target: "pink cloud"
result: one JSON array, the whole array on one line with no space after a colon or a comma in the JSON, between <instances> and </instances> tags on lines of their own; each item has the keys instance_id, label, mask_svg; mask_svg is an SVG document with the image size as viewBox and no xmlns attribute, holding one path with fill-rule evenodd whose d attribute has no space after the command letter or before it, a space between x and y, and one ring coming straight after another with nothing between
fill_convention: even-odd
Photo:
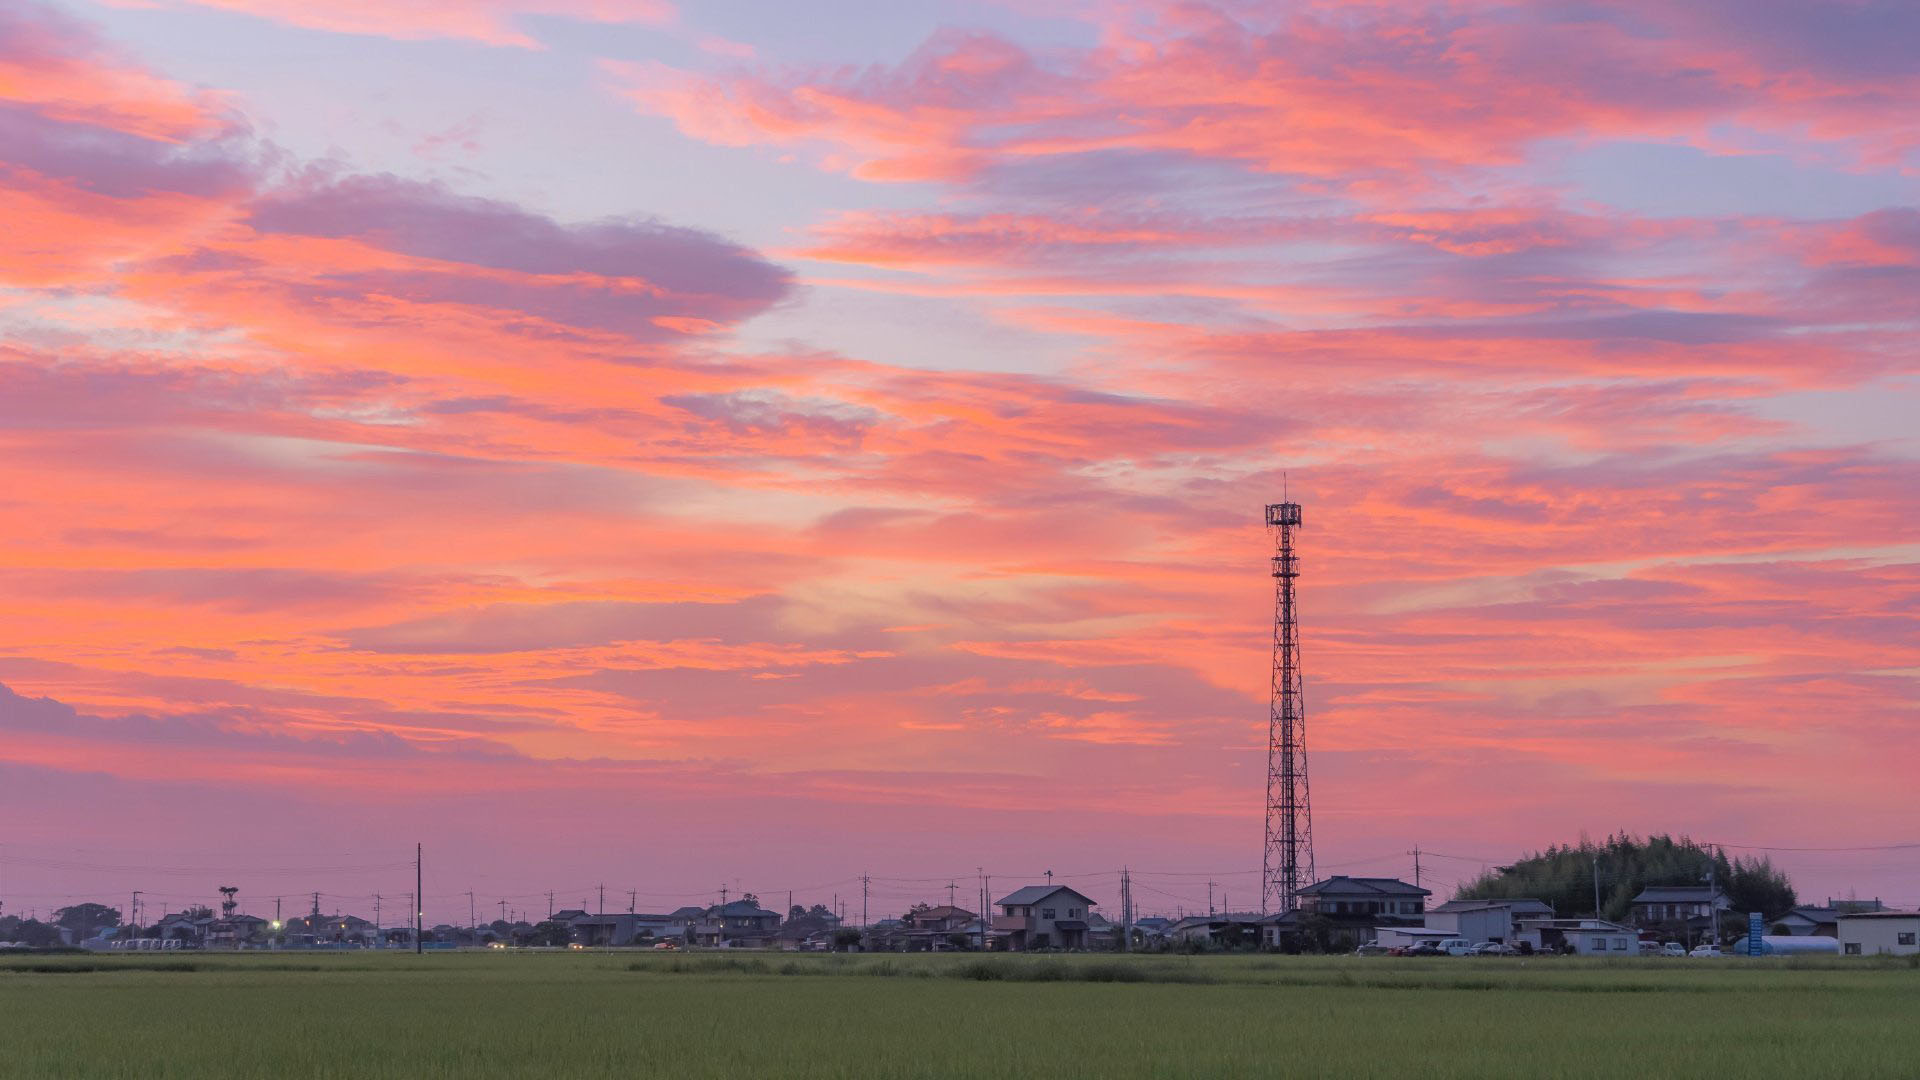
<instances>
[{"instance_id":1,"label":"pink cloud","mask_svg":"<svg viewBox=\"0 0 1920 1080\"><path fill-rule=\"evenodd\" d=\"M1604 6L1475 4L1462 11L1439 5L1408 9L1355 6L1236 17L1216 8L1188 5L1109 25L1098 47L1038 54L990 33L943 30L896 66L702 76L654 65L608 64L617 85L643 109L670 117L692 137L729 145L813 145L826 163L870 180L958 180L1015 160L1122 150L1184 154L1299 176L1362 195L1431 187L1436 172L1518 163L1527 146L1553 136L1687 138L1717 146L1716 123L1757 132L1806 132L1880 161L1920 146L1920 133L1894 102L1914 91L1916 75L1894 64L1866 78L1784 34L1762 38L1767 52L1730 48L1724 28L1750 23L1731 9L1683 13L1643 5L1631 15ZM1845 10L1836 21L1866 27L1875 14Z\"/></svg>"},{"instance_id":2,"label":"pink cloud","mask_svg":"<svg viewBox=\"0 0 1920 1080\"><path fill-rule=\"evenodd\" d=\"M441 38L464 39L489 45L537 48L540 43L523 28L522 16L557 17L591 22L663 24L674 21L677 12L669 0L445 0L397 5L364 0L339 0L318 5L297 0L165 0L177 6L191 4L261 17L305 28L413 40Z\"/></svg>"}]
</instances>

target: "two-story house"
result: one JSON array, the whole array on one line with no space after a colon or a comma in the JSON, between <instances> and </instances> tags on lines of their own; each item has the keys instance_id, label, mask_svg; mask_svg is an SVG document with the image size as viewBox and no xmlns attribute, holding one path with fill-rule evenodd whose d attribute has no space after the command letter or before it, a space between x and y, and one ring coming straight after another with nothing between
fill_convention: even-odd
<instances>
[{"instance_id":1,"label":"two-story house","mask_svg":"<svg viewBox=\"0 0 1920 1080\"><path fill-rule=\"evenodd\" d=\"M707 908L694 928L695 939L699 944L742 946L764 945L776 934L781 920L780 914L760 907L756 901L742 899Z\"/></svg>"},{"instance_id":2,"label":"two-story house","mask_svg":"<svg viewBox=\"0 0 1920 1080\"><path fill-rule=\"evenodd\" d=\"M1312 942L1313 947L1343 949L1374 938L1379 927L1420 925L1425 917L1425 901L1431 891L1395 878L1334 876L1297 890L1296 910L1268 916L1262 922L1264 943L1270 948L1292 951L1305 946L1309 939L1324 935L1328 940Z\"/></svg>"},{"instance_id":3,"label":"two-story house","mask_svg":"<svg viewBox=\"0 0 1920 1080\"><path fill-rule=\"evenodd\" d=\"M1088 947L1089 917L1096 902L1067 886L1034 885L1016 890L996 902L1001 912L993 920L992 931L999 946L1017 951L1036 949L1084 949Z\"/></svg>"},{"instance_id":4,"label":"two-story house","mask_svg":"<svg viewBox=\"0 0 1920 1080\"><path fill-rule=\"evenodd\" d=\"M1689 932L1700 930L1711 932L1714 928L1716 912L1730 910L1732 902L1725 892L1717 887L1700 886L1649 886L1633 898L1631 906L1633 924L1643 929L1685 930Z\"/></svg>"},{"instance_id":5,"label":"two-story house","mask_svg":"<svg viewBox=\"0 0 1920 1080\"><path fill-rule=\"evenodd\" d=\"M1351 919L1380 922L1418 922L1424 919L1425 901L1431 891L1395 878L1335 876L1298 889L1298 909L1304 914L1315 914L1339 921Z\"/></svg>"}]
</instances>

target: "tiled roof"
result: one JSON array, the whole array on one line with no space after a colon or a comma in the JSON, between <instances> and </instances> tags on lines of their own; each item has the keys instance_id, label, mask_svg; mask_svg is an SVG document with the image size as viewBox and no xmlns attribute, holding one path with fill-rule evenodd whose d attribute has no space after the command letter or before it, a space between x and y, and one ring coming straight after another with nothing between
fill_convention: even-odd
<instances>
[{"instance_id":1,"label":"tiled roof","mask_svg":"<svg viewBox=\"0 0 1920 1080\"><path fill-rule=\"evenodd\" d=\"M1365 877L1351 877L1337 875L1297 890L1300 895L1322 895L1332 893L1413 896L1431 895L1431 891L1395 878Z\"/></svg>"},{"instance_id":2,"label":"tiled roof","mask_svg":"<svg viewBox=\"0 0 1920 1080\"><path fill-rule=\"evenodd\" d=\"M1098 906L1090 898L1066 886L1031 885L1021 888L995 902L1000 905L1027 905L1036 904L1060 892L1066 892L1084 902L1086 906Z\"/></svg>"},{"instance_id":3,"label":"tiled roof","mask_svg":"<svg viewBox=\"0 0 1920 1080\"><path fill-rule=\"evenodd\" d=\"M1659 902L1709 901L1725 896L1724 890L1702 886L1648 886L1633 899L1632 903Z\"/></svg>"}]
</instances>

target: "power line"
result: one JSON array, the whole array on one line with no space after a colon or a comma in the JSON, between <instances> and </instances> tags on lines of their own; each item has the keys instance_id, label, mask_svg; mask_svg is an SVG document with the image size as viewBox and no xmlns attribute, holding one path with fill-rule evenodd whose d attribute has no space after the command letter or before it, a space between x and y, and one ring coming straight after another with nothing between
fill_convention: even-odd
<instances>
[{"instance_id":1,"label":"power line","mask_svg":"<svg viewBox=\"0 0 1920 1080\"><path fill-rule=\"evenodd\" d=\"M1897 851L1920 849L1920 842L1912 842L1887 845L1854 846L1840 847L1789 847L1726 843L1714 841L1699 841L1702 846L1709 847L1776 852L1798 852L1802 853L1825 852L1864 852Z\"/></svg>"}]
</instances>

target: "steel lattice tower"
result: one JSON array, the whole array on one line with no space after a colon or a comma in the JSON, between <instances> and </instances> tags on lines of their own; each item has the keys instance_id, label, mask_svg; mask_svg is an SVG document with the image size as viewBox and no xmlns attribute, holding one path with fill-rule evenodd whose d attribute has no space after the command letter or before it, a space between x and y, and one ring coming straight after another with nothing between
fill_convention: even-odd
<instances>
[{"instance_id":1,"label":"steel lattice tower","mask_svg":"<svg viewBox=\"0 0 1920 1080\"><path fill-rule=\"evenodd\" d=\"M1265 912L1294 910L1297 890L1312 883L1315 878L1295 591L1298 563L1294 548L1294 531L1302 525L1300 504L1285 502L1265 506L1266 525L1276 534L1276 551L1270 566L1277 585L1273 637L1265 833L1262 873L1262 907Z\"/></svg>"}]
</instances>

